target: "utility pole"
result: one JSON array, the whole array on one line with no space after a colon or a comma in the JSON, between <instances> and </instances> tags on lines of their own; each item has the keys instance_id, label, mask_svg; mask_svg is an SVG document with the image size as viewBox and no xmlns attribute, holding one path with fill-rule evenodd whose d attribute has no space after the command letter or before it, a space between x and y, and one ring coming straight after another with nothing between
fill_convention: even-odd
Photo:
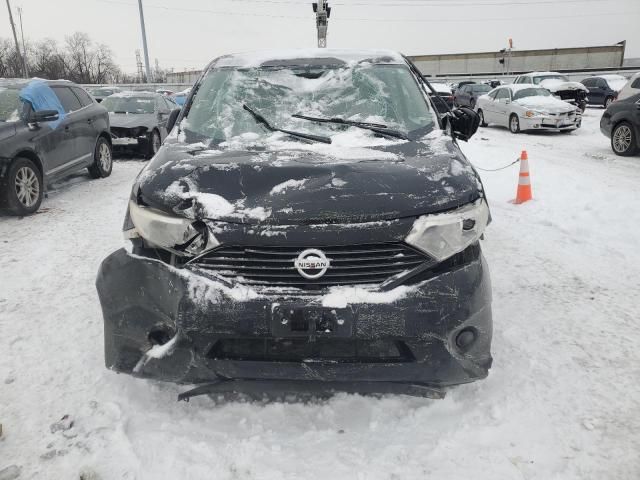
<instances>
[{"instance_id":1,"label":"utility pole","mask_svg":"<svg viewBox=\"0 0 640 480\"><path fill-rule=\"evenodd\" d=\"M328 18L330 17L331 9L328 4L327 0L321 0L312 3L313 10L316 15L316 21L318 44L318 48L326 48L326 41L328 25Z\"/></svg>"},{"instance_id":2,"label":"utility pole","mask_svg":"<svg viewBox=\"0 0 640 480\"><path fill-rule=\"evenodd\" d=\"M151 72L150 68L148 52L146 34L144 16L143 11L142 0L138 0L141 27L143 46L146 73L147 83L149 83L151 79Z\"/></svg>"},{"instance_id":3,"label":"utility pole","mask_svg":"<svg viewBox=\"0 0 640 480\"><path fill-rule=\"evenodd\" d=\"M136 49L135 53L136 55L137 78L137 83L144 83L143 80L144 79L143 68L139 49Z\"/></svg>"},{"instance_id":4,"label":"utility pole","mask_svg":"<svg viewBox=\"0 0 640 480\"><path fill-rule=\"evenodd\" d=\"M6 2L9 14L9 19L11 24L15 45L16 49L16 53L21 64L22 64L24 77L26 78L28 77L25 58L21 54L19 45L16 32L15 26L10 5L9 0L6 0Z\"/></svg>"},{"instance_id":5,"label":"utility pole","mask_svg":"<svg viewBox=\"0 0 640 480\"><path fill-rule=\"evenodd\" d=\"M22 8L18 6L17 10L18 10L20 26L22 44L23 52L23 58L25 61L24 66L25 70L25 74L28 78L29 74L28 69L26 62L27 55L25 42L24 39L24 34L22 18Z\"/></svg>"}]
</instances>

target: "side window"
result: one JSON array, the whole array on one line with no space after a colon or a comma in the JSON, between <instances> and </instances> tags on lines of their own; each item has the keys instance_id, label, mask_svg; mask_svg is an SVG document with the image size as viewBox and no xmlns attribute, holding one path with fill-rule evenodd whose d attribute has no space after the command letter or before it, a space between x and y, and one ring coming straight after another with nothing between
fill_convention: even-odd
<instances>
[{"instance_id":1,"label":"side window","mask_svg":"<svg viewBox=\"0 0 640 480\"><path fill-rule=\"evenodd\" d=\"M582 82L584 86L589 88L594 86L594 83L595 79L586 79Z\"/></svg>"},{"instance_id":2,"label":"side window","mask_svg":"<svg viewBox=\"0 0 640 480\"><path fill-rule=\"evenodd\" d=\"M603 88L607 88L607 82L603 79L598 79L596 85L598 87Z\"/></svg>"},{"instance_id":3,"label":"side window","mask_svg":"<svg viewBox=\"0 0 640 480\"><path fill-rule=\"evenodd\" d=\"M69 87L63 86L52 86L52 88L67 113L78 110L83 107L80 102L76 96Z\"/></svg>"},{"instance_id":4,"label":"side window","mask_svg":"<svg viewBox=\"0 0 640 480\"><path fill-rule=\"evenodd\" d=\"M495 100L496 96L499 91L500 90L495 90L491 92L487 95L491 98Z\"/></svg>"},{"instance_id":5,"label":"side window","mask_svg":"<svg viewBox=\"0 0 640 480\"><path fill-rule=\"evenodd\" d=\"M177 104L172 100L173 99L167 98L162 99L164 100L166 104L168 109L171 110L177 108Z\"/></svg>"},{"instance_id":6,"label":"side window","mask_svg":"<svg viewBox=\"0 0 640 480\"><path fill-rule=\"evenodd\" d=\"M638 89L640 89L640 77L639 77L635 79L631 85L631 88Z\"/></svg>"},{"instance_id":7,"label":"side window","mask_svg":"<svg viewBox=\"0 0 640 480\"><path fill-rule=\"evenodd\" d=\"M519 76L518 76L514 82L516 84L524 83L523 82L523 77Z\"/></svg>"},{"instance_id":8,"label":"side window","mask_svg":"<svg viewBox=\"0 0 640 480\"><path fill-rule=\"evenodd\" d=\"M72 89L76 96L79 100L83 108L84 107L85 107L92 104L94 102L93 101L89 94L83 89L79 87L72 87Z\"/></svg>"},{"instance_id":9,"label":"side window","mask_svg":"<svg viewBox=\"0 0 640 480\"><path fill-rule=\"evenodd\" d=\"M505 99L509 99L510 97L509 90L505 88L503 89L499 89L497 94L496 97L497 100Z\"/></svg>"}]
</instances>

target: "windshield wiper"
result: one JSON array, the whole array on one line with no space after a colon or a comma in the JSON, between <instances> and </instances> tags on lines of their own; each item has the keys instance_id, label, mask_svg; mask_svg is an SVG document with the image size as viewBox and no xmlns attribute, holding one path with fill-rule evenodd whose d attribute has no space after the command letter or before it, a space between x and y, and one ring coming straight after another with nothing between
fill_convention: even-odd
<instances>
[{"instance_id":1,"label":"windshield wiper","mask_svg":"<svg viewBox=\"0 0 640 480\"><path fill-rule=\"evenodd\" d=\"M400 131L391 129L387 126L383 124L346 120L338 117L329 118L313 117L300 114L294 114L292 117L319 123L330 123L351 126L372 131L381 135L405 140L409 140L408 135Z\"/></svg>"},{"instance_id":2,"label":"windshield wiper","mask_svg":"<svg viewBox=\"0 0 640 480\"><path fill-rule=\"evenodd\" d=\"M329 137L320 136L304 133L287 130L274 127L261 115L251 108L245 104L243 104L243 108L251 114L258 124L261 124L270 131L275 132L275 131L284 133L291 136L315 141L329 144L333 143Z\"/></svg>"}]
</instances>

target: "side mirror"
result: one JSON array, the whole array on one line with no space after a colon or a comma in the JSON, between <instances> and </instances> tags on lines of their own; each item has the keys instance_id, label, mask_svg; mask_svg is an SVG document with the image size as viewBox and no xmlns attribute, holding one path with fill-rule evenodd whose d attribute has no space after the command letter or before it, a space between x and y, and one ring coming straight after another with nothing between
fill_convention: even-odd
<instances>
[{"instance_id":1,"label":"side mirror","mask_svg":"<svg viewBox=\"0 0 640 480\"><path fill-rule=\"evenodd\" d=\"M477 132L480 122L479 115L472 109L465 107L461 107L455 109L444 117L454 137L463 141L467 141Z\"/></svg>"},{"instance_id":2,"label":"side mirror","mask_svg":"<svg viewBox=\"0 0 640 480\"><path fill-rule=\"evenodd\" d=\"M181 110L182 109L178 108L171 111L168 118L166 127L168 133L172 130L181 111Z\"/></svg>"},{"instance_id":3,"label":"side mirror","mask_svg":"<svg viewBox=\"0 0 640 480\"><path fill-rule=\"evenodd\" d=\"M30 120L35 123L40 122L57 121L59 117L58 111L54 110L42 110L36 111L31 113Z\"/></svg>"}]
</instances>

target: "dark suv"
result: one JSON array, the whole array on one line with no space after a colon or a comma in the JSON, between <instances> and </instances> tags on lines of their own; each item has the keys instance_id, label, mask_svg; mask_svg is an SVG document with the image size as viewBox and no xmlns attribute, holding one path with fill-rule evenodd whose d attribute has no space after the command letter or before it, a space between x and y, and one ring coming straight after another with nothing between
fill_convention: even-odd
<instances>
[{"instance_id":1,"label":"dark suv","mask_svg":"<svg viewBox=\"0 0 640 480\"><path fill-rule=\"evenodd\" d=\"M321 49L314 51L228 55L213 61L206 69L161 149L135 180L123 227L130 248L117 250L103 261L96 281L104 318L106 366L116 371L170 381L202 384L180 398L211 392L327 391L394 392L441 397L441 387L484 379L491 364L492 317L489 273L479 243L490 217L481 180L457 144L456 137L466 139L476 131L479 117L467 108L439 116L427 94L427 85L416 68L403 56L390 51L352 51Z\"/></svg>"},{"instance_id":2,"label":"dark suv","mask_svg":"<svg viewBox=\"0 0 640 480\"><path fill-rule=\"evenodd\" d=\"M589 105L600 105L606 108L617 99L619 91L624 87L627 82L625 77L618 75L602 75L604 76L590 77L581 82L589 91L587 101Z\"/></svg>"},{"instance_id":3,"label":"dark suv","mask_svg":"<svg viewBox=\"0 0 640 480\"><path fill-rule=\"evenodd\" d=\"M47 183L87 167L92 178L108 177L112 169L111 144L109 129L109 119L106 109L98 105L88 93L76 84L66 81L32 80L0 80L0 206L16 216L34 213L40 206Z\"/></svg>"},{"instance_id":4,"label":"dark suv","mask_svg":"<svg viewBox=\"0 0 640 480\"><path fill-rule=\"evenodd\" d=\"M493 89L488 84L466 84L457 89L454 95L454 104L457 106L465 106L473 109L475 108L478 97L487 93Z\"/></svg>"}]
</instances>

